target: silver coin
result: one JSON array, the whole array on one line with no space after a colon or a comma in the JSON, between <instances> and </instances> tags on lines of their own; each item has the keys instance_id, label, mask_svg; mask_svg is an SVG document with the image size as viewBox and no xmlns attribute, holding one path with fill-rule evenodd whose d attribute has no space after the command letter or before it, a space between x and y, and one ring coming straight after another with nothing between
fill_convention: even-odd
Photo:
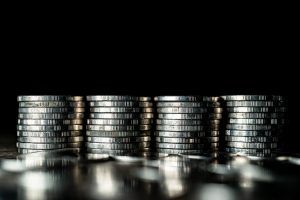
<instances>
[{"instance_id":1,"label":"silver coin","mask_svg":"<svg viewBox=\"0 0 300 200\"><path fill-rule=\"evenodd\" d=\"M229 107L271 107L275 106L278 107L286 105L286 103L281 101L226 101L226 106Z\"/></svg>"},{"instance_id":2,"label":"silver coin","mask_svg":"<svg viewBox=\"0 0 300 200\"><path fill-rule=\"evenodd\" d=\"M199 149L197 150L181 149L176 149L160 148L162 149L157 149L158 154L159 153L172 154L190 153L193 154L200 154L204 152L204 151Z\"/></svg>"},{"instance_id":3,"label":"silver coin","mask_svg":"<svg viewBox=\"0 0 300 200\"><path fill-rule=\"evenodd\" d=\"M64 113L54 113L40 114L36 114L30 113L32 114L27 114L19 113L18 116L18 118L23 119L64 119L68 116Z\"/></svg>"},{"instance_id":4,"label":"silver coin","mask_svg":"<svg viewBox=\"0 0 300 200\"><path fill-rule=\"evenodd\" d=\"M67 102L63 101L40 101L36 102L34 101L30 101L28 102L19 102L19 107L39 107L43 108L48 107L65 107L67 106Z\"/></svg>"},{"instance_id":5,"label":"silver coin","mask_svg":"<svg viewBox=\"0 0 300 200\"><path fill-rule=\"evenodd\" d=\"M281 129L284 127L281 125L255 125L239 124L227 124L226 127L227 129L240 130L276 130Z\"/></svg>"},{"instance_id":6,"label":"silver coin","mask_svg":"<svg viewBox=\"0 0 300 200\"><path fill-rule=\"evenodd\" d=\"M268 113L279 112L279 113L281 112L285 112L287 111L286 107L230 107L226 109L228 113L229 112L234 112L235 114L235 112L239 113L256 112Z\"/></svg>"},{"instance_id":7,"label":"silver coin","mask_svg":"<svg viewBox=\"0 0 300 200\"><path fill-rule=\"evenodd\" d=\"M285 120L283 119L278 119L270 118L268 119L229 119L229 123L238 124L284 124L285 122Z\"/></svg>"},{"instance_id":8,"label":"silver coin","mask_svg":"<svg viewBox=\"0 0 300 200\"><path fill-rule=\"evenodd\" d=\"M87 125L86 128L87 130L98 131L132 131L139 130L139 127L135 125L122 125L124 126L120 125L118 126L116 125Z\"/></svg>"},{"instance_id":9,"label":"silver coin","mask_svg":"<svg viewBox=\"0 0 300 200\"><path fill-rule=\"evenodd\" d=\"M70 131L74 131L83 130L83 125L79 125L73 124L75 125L68 125L68 130Z\"/></svg>"},{"instance_id":10,"label":"silver coin","mask_svg":"<svg viewBox=\"0 0 300 200\"><path fill-rule=\"evenodd\" d=\"M123 154L121 155L128 154L134 154L139 152L142 151L138 149L138 150L133 149L125 150L117 150L103 149L99 149L87 148L87 152L89 153L98 154L103 154L114 155Z\"/></svg>"},{"instance_id":11,"label":"silver coin","mask_svg":"<svg viewBox=\"0 0 300 200\"><path fill-rule=\"evenodd\" d=\"M18 136L17 141L21 142L32 143L59 143L76 142L82 142L84 138L82 137L84 136L79 136L75 137L19 137Z\"/></svg>"},{"instance_id":12,"label":"silver coin","mask_svg":"<svg viewBox=\"0 0 300 200\"><path fill-rule=\"evenodd\" d=\"M169 143L182 144L180 143L187 144L196 143L203 144L205 142L217 142L219 141L219 137L215 137L197 138L179 138L161 137L156 137L156 141L162 143Z\"/></svg>"},{"instance_id":13,"label":"silver coin","mask_svg":"<svg viewBox=\"0 0 300 200\"><path fill-rule=\"evenodd\" d=\"M269 137L261 137L263 136L257 137L250 137L234 136L230 136L226 135L225 138L226 141L241 142L278 142L278 137L273 137L275 136Z\"/></svg>"},{"instance_id":14,"label":"silver coin","mask_svg":"<svg viewBox=\"0 0 300 200\"><path fill-rule=\"evenodd\" d=\"M145 148L150 147L150 143L148 142L143 142L129 143L119 144L101 143L97 143L87 142L86 145L87 148L96 149L109 149L114 150L112 149L118 150L135 149L135 150L141 148Z\"/></svg>"},{"instance_id":15,"label":"silver coin","mask_svg":"<svg viewBox=\"0 0 300 200\"><path fill-rule=\"evenodd\" d=\"M281 101L285 99L283 96L269 95L227 95L225 96L220 96L224 99L228 101L241 101L245 100L254 101L261 101L274 100Z\"/></svg>"},{"instance_id":16,"label":"silver coin","mask_svg":"<svg viewBox=\"0 0 300 200\"><path fill-rule=\"evenodd\" d=\"M21 125L61 125L78 124L82 124L85 122L81 119L73 120L64 120L46 119L18 119L18 124Z\"/></svg>"},{"instance_id":17,"label":"silver coin","mask_svg":"<svg viewBox=\"0 0 300 200\"><path fill-rule=\"evenodd\" d=\"M135 113L90 113L90 116L89 117L93 119L134 119L138 118L139 115Z\"/></svg>"},{"instance_id":18,"label":"silver coin","mask_svg":"<svg viewBox=\"0 0 300 200\"><path fill-rule=\"evenodd\" d=\"M83 128L83 126L81 125L51 125L47 126L29 125L18 125L17 128L17 130L22 131L56 131L73 130L82 130Z\"/></svg>"},{"instance_id":19,"label":"silver coin","mask_svg":"<svg viewBox=\"0 0 300 200\"><path fill-rule=\"evenodd\" d=\"M138 102L138 106L140 107L147 108L148 107L149 108L153 107L153 103L152 102L148 102L146 101L144 102Z\"/></svg>"},{"instance_id":20,"label":"silver coin","mask_svg":"<svg viewBox=\"0 0 300 200\"><path fill-rule=\"evenodd\" d=\"M135 125L139 124L139 120L137 119L88 119L87 122L87 124L100 125Z\"/></svg>"},{"instance_id":21,"label":"silver coin","mask_svg":"<svg viewBox=\"0 0 300 200\"><path fill-rule=\"evenodd\" d=\"M90 110L90 112L101 113L129 113L133 112L135 113L139 112L139 108L123 107L91 107Z\"/></svg>"},{"instance_id":22,"label":"silver coin","mask_svg":"<svg viewBox=\"0 0 300 200\"><path fill-rule=\"evenodd\" d=\"M94 102L89 102L90 106L93 107L136 107L138 106L138 102L134 101L92 101Z\"/></svg>"},{"instance_id":23,"label":"silver coin","mask_svg":"<svg viewBox=\"0 0 300 200\"><path fill-rule=\"evenodd\" d=\"M201 114L196 114L190 113L188 114L158 114L158 118L163 119L183 119L181 120L190 119L207 119L207 115Z\"/></svg>"},{"instance_id":24,"label":"silver coin","mask_svg":"<svg viewBox=\"0 0 300 200\"><path fill-rule=\"evenodd\" d=\"M134 96L122 96L118 95L120 96L114 95L116 96L112 95L96 95L94 96L88 96L86 97L88 101L138 101L138 97Z\"/></svg>"},{"instance_id":25,"label":"silver coin","mask_svg":"<svg viewBox=\"0 0 300 200\"><path fill-rule=\"evenodd\" d=\"M18 96L17 99L19 101L64 101L66 100L66 96L49 95L27 95L23 96Z\"/></svg>"},{"instance_id":26,"label":"silver coin","mask_svg":"<svg viewBox=\"0 0 300 200\"><path fill-rule=\"evenodd\" d=\"M204 120L181 120L165 119L157 119L156 122L156 124L162 125L160 124L167 125L200 125L215 124L219 124L220 122L220 120L210 120L212 121Z\"/></svg>"},{"instance_id":27,"label":"silver coin","mask_svg":"<svg viewBox=\"0 0 300 200\"><path fill-rule=\"evenodd\" d=\"M98 143L125 143L142 142L147 142L151 140L150 136L139 136L135 137L87 137L87 141L89 142Z\"/></svg>"},{"instance_id":28,"label":"silver coin","mask_svg":"<svg viewBox=\"0 0 300 200\"><path fill-rule=\"evenodd\" d=\"M109 154L105 154L105 153L100 154L98 153L99 154L93 153L86 153L85 156L88 160L99 160L103 161L111 159L110 158Z\"/></svg>"},{"instance_id":29,"label":"silver coin","mask_svg":"<svg viewBox=\"0 0 300 200\"><path fill-rule=\"evenodd\" d=\"M263 130L251 130L253 131L249 130L226 130L225 133L225 135L237 136L254 137L258 136L262 137L267 136L275 136L279 135L282 131L281 132L279 131Z\"/></svg>"},{"instance_id":30,"label":"silver coin","mask_svg":"<svg viewBox=\"0 0 300 200\"><path fill-rule=\"evenodd\" d=\"M149 131L142 131L144 132L138 131L108 131L110 132L104 131L86 131L86 135L88 136L95 137L128 137L145 136L150 136L151 132Z\"/></svg>"},{"instance_id":31,"label":"silver coin","mask_svg":"<svg viewBox=\"0 0 300 200\"><path fill-rule=\"evenodd\" d=\"M67 100L70 101L84 101L85 100L84 96L67 96Z\"/></svg>"},{"instance_id":32,"label":"silver coin","mask_svg":"<svg viewBox=\"0 0 300 200\"><path fill-rule=\"evenodd\" d=\"M203 132L179 132L163 131L155 131L155 136L164 137L182 137L187 138L192 137L196 137L213 136L219 136L220 134L220 132L218 131L213 131L209 133L210 132L201 131Z\"/></svg>"},{"instance_id":33,"label":"silver coin","mask_svg":"<svg viewBox=\"0 0 300 200\"><path fill-rule=\"evenodd\" d=\"M162 108L157 108L157 112L160 113L175 113L173 114L178 113L207 113L208 111L208 109L204 108L195 108L179 107L160 107Z\"/></svg>"},{"instance_id":34,"label":"silver coin","mask_svg":"<svg viewBox=\"0 0 300 200\"><path fill-rule=\"evenodd\" d=\"M66 113L68 110L68 108L62 108L58 107L56 108L20 108L18 109L19 113L28 113L26 114L33 113Z\"/></svg>"},{"instance_id":35,"label":"silver coin","mask_svg":"<svg viewBox=\"0 0 300 200\"><path fill-rule=\"evenodd\" d=\"M276 151L276 149L262 148L239 148L231 147L227 147L224 149L228 152L237 153L241 152L245 153L249 153L253 154L258 153L268 154L272 153Z\"/></svg>"},{"instance_id":36,"label":"silver coin","mask_svg":"<svg viewBox=\"0 0 300 200\"><path fill-rule=\"evenodd\" d=\"M228 118L246 118L246 119L248 118L253 119L253 118L257 119L262 118L262 119L269 118L283 118L285 117L285 113L228 113Z\"/></svg>"},{"instance_id":37,"label":"silver coin","mask_svg":"<svg viewBox=\"0 0 300 200\"><path fill-rule=\"evenodd\" d=\"M182 144L166 143L156 143L156 147L162 149L200 149L204 147L204 145L202 144Z\"/></svg>"},{"instance_id":38,"label":"silver coin","mask_svg":"<svg viewBox=\"0 0 300 200\"><path fill-rule=\"evenodd\" d=\"M34 143L27 143L17 142L16 144L17 148L30 149L38 149L43 150L52 149L56 149L67 148L67 147L66 143L43 143L45 144L41 143L40 144Z\"/></svg>"},{"instance_id":39,"label":"silver coin","mask_svg":"<svg viewBox=\"0 0 300 200\"><path fill-rule=\"evenodd\" d=\"M45 132L41 131L17 131L17 136L26 137L69 137L82 136L83 134L83 132L81 131L56 131L58 132L49 131Z\"/></svg>"},{"instance_id":40,"label":"silver coin","mask_svg":"<svg viewBox=\"0 0 300 200\"><path fill-rule=\"evenodd\" d=\"M243 156L249 158L250 160L252 159L256 160L260 160L261 158L265 159L266 158L271 158L276 157L279 155L276 153L265 154L263 153L252 153L254 154L250 153L239 152L237 153L228 153L230 157L231 156Z\"/></svg>"},{"instance_id":41,"label":"silver coin","mask_svg":"<svg viewBox=\"0 0 300 200\"><path fill-rule=\"evenodd\" d=\"M219 130L219 127L218 126L214 127L204 126L183 126L167 125L157 125L156 128L156 130L163 131L196 131L213 130Z\"/></svg>"},{"instance_id":42,"label":"silver coin","mask_svg":"<svg viewBox=\"0 0 300 200\"><path fill-rule=\"evenodd\" d=\"M143 96L139 96L138 99L138 101L147 102L147 101L151 101L152 99L152 97Z\"/></svg>"},{"instance_id":43,"label":"silver coin","mask_svg":"<svg viewBox=\"0 0 300 200\"><path fill-rule=\"evenodd\" d=\"M258 142L254 143L240 142L227 142L227 147L244 148L251 148L260 149L269 148L273 149L271 148L276 148L278 147L278 143L256 143Z\"/></svg>"},{"instance_id":44,"label":"silver coin","mask_svg":"<svg viewBox=\"0 0 300 200\"><path fill-rule=\"evenodd\" d=\"M191 102L196 101L208 101L217 99L216 97L212 97L196 96L158 96L153 98L155 99L153 100L158 101L188 101L186 102L193 101Z\"/></svg>"},{"instance_id":45,"label":"silver coin","mask_svg":"<svg viewBox=\"0 0 300 200\"><path fill-rule=\"evenodd\" d=\"M207 107L208 103L209 102L179 102L173 101L171 102L157 102L156 105L158 107L196 107L200 108L203 107Z\"/></svg>"},{"instance_id":46,"label":"silver coin","mask_svg":"<svg viewBox=\"0 0 300 200\"><path fill-rule=\"evenodd\" d=\"M17 152L20 154L26 154L33 153L42 152L46 150L31 149L27 149L17 148Z\"/></svg>"}]
</instances>

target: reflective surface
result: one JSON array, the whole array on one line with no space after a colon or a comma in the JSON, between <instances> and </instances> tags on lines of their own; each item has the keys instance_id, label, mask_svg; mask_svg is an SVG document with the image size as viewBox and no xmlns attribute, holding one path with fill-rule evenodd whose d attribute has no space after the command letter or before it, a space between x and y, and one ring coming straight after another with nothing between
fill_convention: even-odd
<instances>
[{"instance_id":1,"label":"reflective surface","mask_svg":"<svg viewBox=\"0 0 300 200\"><path fill-rule=\"evenodd\" d=\"M106 156L92 156L86 157L70 150L56 152L38 153L17 156L13 159L0 159L0 199L205 199L220 199L224 200L247 199L299 199L300 192L299 188L300 182L300 159L296 157L280 157L270 160L253 160L243 157L228 157L222 156L213 159L201 156L170 156L153 159L122 157L113 158ZM11 158L15 156L14 149L7 148L6 154L1 151L2 157Z\"/></svg>"}]
</instances>

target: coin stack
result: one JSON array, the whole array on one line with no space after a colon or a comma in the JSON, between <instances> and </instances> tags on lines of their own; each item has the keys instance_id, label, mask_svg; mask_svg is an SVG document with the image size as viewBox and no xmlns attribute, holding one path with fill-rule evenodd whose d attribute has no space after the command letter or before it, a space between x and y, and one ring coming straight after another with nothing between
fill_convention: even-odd
<instances>
[{"instance_id":1,"label":"coin stack","mask_svg":"<svg viewBox=\"0 0 300 200\"><path fill-rule=\"evenodd\" d=\"M29 153L48 150L52 150L66 148L74 148L79 151L82 146L84 137L83 136L84 110L85 112L83 97L81 96L18 96L19 108L17 131L17 147L19 153Z\"/></svg>"},{"instance_id":2,"label":"coin stack","mask_svg":"<svg viewBox=\"0 0 300 200\"><path fill-rule=\"evenodd\" d=\"M226 142L226 150L228 153L242 155L260 157L269 157L276 156L279 150L279 141L285 128L286 116L286 102L283 96L249 95L234 95L232 96L223 96L225 101L228 118L228 122L226 126L225 140Z\"/></svg>"},{"instance_id":3,"label":"coin stack","mask_svg":"<svg viewBox=\"0 0 300 200\"><path fill-rule=\"evenodd\" d=\"M94 96L87 96L90 108L90 112L86 127L87 143L86 141L87 152L91 154L127 155L137 155L141 152L148 150L150 145L150 126L146 123L148 119L151 119L151 112L145 112L152 110L145 107L140 109L140 105L144 104L147 105L148 98L141 98L134 96L121 96L99 95ZM140 113L140 110L144 111L145 113Z\"/></svg>"},{"instance_id":4,"label":"coin stack","mask_svg":"<svg viewBox=\"0 0 300 200\"><path fill-rule=\"evenodd\" d=\"M158 96L154 98L156 102L158 117L156 121L156 132L155 130L157 154L196 154L217 152L219 145L219 127L222 111L219 107L218 100L220 98L211 97L189 96Z\"/></svg>"}]
</instances>

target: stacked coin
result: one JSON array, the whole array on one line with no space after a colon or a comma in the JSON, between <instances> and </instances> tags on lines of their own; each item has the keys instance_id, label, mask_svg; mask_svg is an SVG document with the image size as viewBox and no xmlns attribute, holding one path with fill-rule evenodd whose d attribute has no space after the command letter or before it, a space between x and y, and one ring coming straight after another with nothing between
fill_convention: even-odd
<instances>
[{"instance_id":1,"label":"stacked coin","mask_svg":"<svg viewBox=\"0 0 300 200\"><path fill-rule=\"evenodd\" d=\"M149 107L148 98L144 97L140 98L135 96L117 96L98 95L94 96L87 96L90 108L90 113L87 122L86 130L87 140L86 145L88 153L97 154L122 155L137 155L141 152L148 150L150 145L150 127L149 123L153 116ZM143 110L143 114L139 112ZM139 107L143 105L144 103L144 107Z\"/></svg>"},{"instance_id":2,"label":"stacked coin","mask_svg":"<svg viewBox=\"0 0 300 200\"><path fill-rule=\"evenodd\" d=\"M85 105L82 96L52 96L18 96L19 108L17 131L17 147L19 153L28 153L49 150L67 148L75 148L79 151L83 143L83 129Z\"/></svg>"},{"instance_id":3,"label":"stacked coin","mask_svg":"<svg viewBox=\"0 0 300 200\"><path fill-rule=\"evenodd\" d=\"M189 96L158 96L154 98L156 102L158 117L156 121L156 129L155 133L157 142L156 146L158 154L181 154L179 153L191 154L208 153L217 151L219 146L219 127L222 109L218 103L219 98L211 97Z\"/></svg>"},{"instance_id":4,"label":"stacked coin","mask_svg":"<svg viewBox=\"0 0 300 200\"><path fill-rule=\"evenodd\" d=\"M279 149L279 142L282 132L284 131L286 119L286 102L283 96L251 95L235 95L231 96L223 96L226 106L227 115L228 122L226 126L225 140L226 142L226 152L233 154L240 154L248 156L268 157L275 156Z\"/></svg>"}]
</instances>

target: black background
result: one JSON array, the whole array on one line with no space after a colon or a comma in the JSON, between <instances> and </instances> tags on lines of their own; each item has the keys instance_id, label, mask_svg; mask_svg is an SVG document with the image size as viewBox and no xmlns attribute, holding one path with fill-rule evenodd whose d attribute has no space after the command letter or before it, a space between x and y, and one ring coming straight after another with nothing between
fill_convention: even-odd
<instances>
[{"instance_id":1,"label":"black background","mask_svg":"<svg viewBox=\"0 0 300 200\"><path fill-rule=\"evenodd\" d=\"M25 94L69 94L76 95L101 94L169 95L174 94L199 95L246 94L277 94L289 96L290 119L289 144L291 150L300 152L298 142L300 137L297 131L298 115L298 73L294 67L299 65L296 58L297 34L293 26L281 21L254 23L250 21L224 21L217 24L211 23L207 26L200 23L195 24L184 21L165 22L158 25L154 23L123 21L119 19L113 22L94 23L78 21L70 23L65 21L58 24L48 21L36 21L36 16L33 21L20 18L6 21L3 29L0 84L1 98L0 97L2 131L15 136L17 109L16 95Z\"/></svg>"}]
</instances>

